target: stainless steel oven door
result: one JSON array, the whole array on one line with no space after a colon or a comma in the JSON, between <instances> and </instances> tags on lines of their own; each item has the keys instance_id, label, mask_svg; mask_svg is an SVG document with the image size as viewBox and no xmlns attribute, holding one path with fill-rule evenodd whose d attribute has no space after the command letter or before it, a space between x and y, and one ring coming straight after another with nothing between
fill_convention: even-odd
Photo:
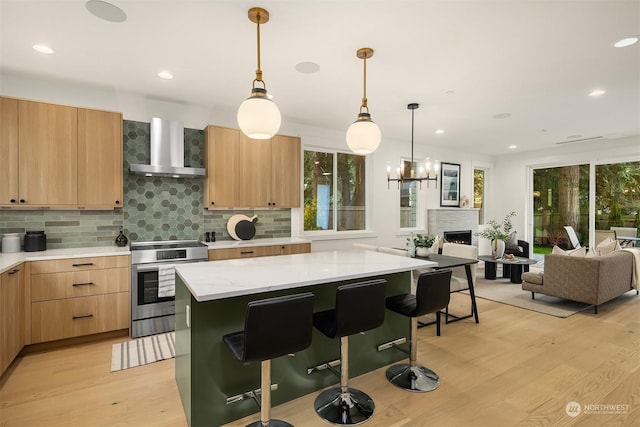
<instances>
[{"instance_id":1,"label":"stainless steel oven door","mask_svg":"<svg viewBox=\"0 0 640 427\"><path fill-rule=\"evenodd\" d=\"M132 286L131 295L132 320L137 320L166 315L174 314L175 308L174 286L175 280L174 264L142 264L140 265L133 265L131 271L132 276L131 281Z\"/></svg>"}]
</instances>

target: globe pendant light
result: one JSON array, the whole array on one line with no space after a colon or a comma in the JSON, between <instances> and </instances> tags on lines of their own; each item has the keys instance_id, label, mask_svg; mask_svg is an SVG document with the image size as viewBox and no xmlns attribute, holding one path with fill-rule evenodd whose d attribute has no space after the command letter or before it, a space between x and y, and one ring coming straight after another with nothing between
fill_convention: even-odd
<instances>
[{"instance_id":1,"label":"globe pendant light","mask_svg":"<svg viewBox=\"0 0 640 427\"><path fill-rule=\"evenodd\" d=\"M356 54L359 59L363 59L364 65L364 88L362 102L357 120L348 128L346 135L346 140L347 144L352 151L357 154L364 155L374 152L379 146L381 139L381 133L379 127L372 121L367 104L366 89L366 59L373 57L373 49L369 48L360 48Z\"/></svg>"},{"instance_id":2,"label":"globe pendant light","mask_svg":"<svg viewBox=\"0 0 640 427\"><path fill-rule=\"evenodd\" d=\"M260 24L267 23L269 19L269 13L264 9L257 7L249 9L248 16L250 21L257 24L257 64L256 77L253 81L252 91L250 97L243 101L238 110L237 115L237 120L240 128L245 135L254 139L268 139L274 136L279 130L281 123L281 115L277 106L268 96L265 83L262 79L262 71L260 65ZM260 83L263 87L255 87Z\"/></svg>"}]
</instances>

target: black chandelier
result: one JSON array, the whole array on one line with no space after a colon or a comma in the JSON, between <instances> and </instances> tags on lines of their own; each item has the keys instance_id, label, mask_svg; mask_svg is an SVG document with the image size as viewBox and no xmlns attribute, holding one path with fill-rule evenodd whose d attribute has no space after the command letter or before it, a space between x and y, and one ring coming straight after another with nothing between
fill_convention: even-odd
<instances>
[{"instance_id":1,"label":"black chandelier","mask_svg":"<svg viewBox=\"0 0 640 427\"><path fill-rule=\"evenodd\" d=\"M418 172L417 177L414 168L414 164L413 160L414 156L414 118L415 110L420 107L418 103L411 103L406 106L411 112L412 121L411 122L411 157L410 170L405 172L404 162L402 161L396 171L396 178L391 178L391 167L387 165L387 171L388 189L390 182L398 182L398 188L400 188L401 184L407 182L419 182L422 189L422 181L427 181L427 188L429 188L429 181L435 181L435 188L437 188L438 174L440 165L437 159L434 163L434 176L431 175L431 166L430 159L427 157L424 167L422 165L418 165Z\"/></svg>"}]
</instances>

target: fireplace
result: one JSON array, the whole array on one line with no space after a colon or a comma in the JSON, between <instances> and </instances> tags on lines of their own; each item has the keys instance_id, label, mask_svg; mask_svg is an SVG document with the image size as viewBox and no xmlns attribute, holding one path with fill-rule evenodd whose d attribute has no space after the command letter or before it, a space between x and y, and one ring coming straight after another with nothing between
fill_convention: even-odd
<instances>
[{"instance_id":1,"label":"fireplace","mask_svg":"<svg viewBox=\"0 0 640 427\"><path fill-rule=\"evenodd\" d=\"M457 231L443 231L443 237L446 242L462 244L471 245L472 241L472 230L461 230Z\"/></svg>"}]
</instances>

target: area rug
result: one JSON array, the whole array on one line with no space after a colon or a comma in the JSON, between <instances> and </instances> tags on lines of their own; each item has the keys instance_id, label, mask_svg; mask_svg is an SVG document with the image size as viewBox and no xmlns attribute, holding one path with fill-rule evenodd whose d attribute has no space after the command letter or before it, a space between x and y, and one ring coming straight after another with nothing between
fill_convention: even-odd
<instances>
[{"instance_id":1,"label":"area rug","mask_svg":"<svg viewBox=\"0 0 640 427\"><path fill-rule=\"evenodd\" d=\"M114 372L135 367L144 365L162 360L170 359L175 357L175 332L169 332L163 334L153 335L115 344L112 347L111 372Z\"/></svg>"},{"instance_id":2,"label":"area rug","mask_svg":"<svg viewBox=\"0 0 640 427\"><path fill-rule=\"evenodd\" d=\"M553 316L562 318L566 318L587 308L592 306L588 304L566 300L564 299L537 293L536 292L535 299L531 299L531 292L523 291L520 284L513 284L508 279L488 280L478 275L476 280L475 293L477 297Z\"/></svg>"}]
</instances>

